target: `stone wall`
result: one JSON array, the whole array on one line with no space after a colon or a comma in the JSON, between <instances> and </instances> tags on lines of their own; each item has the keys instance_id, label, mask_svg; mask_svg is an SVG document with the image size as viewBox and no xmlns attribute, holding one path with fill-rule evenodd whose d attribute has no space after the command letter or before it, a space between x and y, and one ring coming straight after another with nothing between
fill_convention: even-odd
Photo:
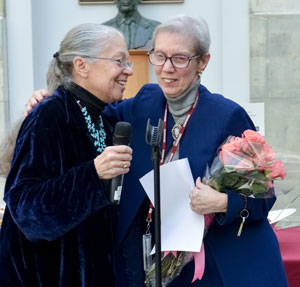
<instances>
[{"instance_id":1,"label":"stone wall","mask_svg":"<svg viewBox=\"0 0 300 287\"><path fill-rule=\"evenodd\" d=\"M300 1L296 0L250 0L249 5L250 9L249 13L250 21L250 96L251 102L265 102L265 135L267 142L271 144L280 158L284 161L287 171L287 177L280 185L283 190L293 189L287 196L279 196L277 201L273 209L283 208L288 206L298 208L299 211L281 224L288 225L300 225L300 196L295 199L300 192L300 146L300 130L299 126L300 118L300 32L299 28L300 22Z\"/></svg>"},{"instance_id":2,"label":"stone wall","mask_svg":"<svg viewBox=\"0 0 300 287\"><path fill-rule=\"evenodd\" d=\"M0 0L0 140L1 142L7 130L9 122L9 118L8 101L7 93L6 66L6 47L5 42L6 36L5 31L6 33L5 20L5 0ZM5 179L0 177L0 203L2 203L4 183Z\"/></svg>"}]
</instances>

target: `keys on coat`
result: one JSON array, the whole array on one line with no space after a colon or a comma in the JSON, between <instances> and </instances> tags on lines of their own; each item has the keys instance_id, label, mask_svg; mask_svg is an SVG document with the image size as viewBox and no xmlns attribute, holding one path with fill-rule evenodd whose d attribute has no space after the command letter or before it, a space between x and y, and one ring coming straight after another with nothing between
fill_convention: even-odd
<instances>
[{"instance_id":1,"label":"keys on coat","mask_svg":"<svg viewBox=\"0 0 300 287\"><path fill-rule=\"evenodd\" d=\"M247 219L249 215L249 211L248 210L244 208L240 213L240 216L242 220L237 234L238 238L241 235L244 223L245 223L246 217Z\"/></svg>"}]
</instances>

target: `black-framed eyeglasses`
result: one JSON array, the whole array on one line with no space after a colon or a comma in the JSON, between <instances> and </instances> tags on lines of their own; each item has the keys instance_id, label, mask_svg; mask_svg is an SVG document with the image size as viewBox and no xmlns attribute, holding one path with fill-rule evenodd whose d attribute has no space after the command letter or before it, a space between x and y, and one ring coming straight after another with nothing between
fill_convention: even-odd
<instances>
[{"instance_id":1,"label":"black-framed eyeglasses","mask_svg":"<svg viewBox=\"0 0 300 287\"><path fill-rule=\"evenodd\" d=\"M106 60L118 62L121 68L124 69L133 69L134 63L130 62L128 62L125 60L118 59L112 58L98 57L84 56L82 57L93 59Z\"/></svg>"},{"instance_id":2,"label":"black-framed eyeglasses","mask_svg":"<svg viewBox=\"0 0 300 287\"><path fill-rule=\"evenodd\" d=\"M166 56L164 53L160 52L156 52L153 50L152 50L148 52L149 61L152 65L159 66L163 66L166 62L169 59L174 68L186 68L188 67L191 60L196 59L202 57L199 55L192 56L180 55L174 55L170 57Z\"/></svg>"}]
</instances>

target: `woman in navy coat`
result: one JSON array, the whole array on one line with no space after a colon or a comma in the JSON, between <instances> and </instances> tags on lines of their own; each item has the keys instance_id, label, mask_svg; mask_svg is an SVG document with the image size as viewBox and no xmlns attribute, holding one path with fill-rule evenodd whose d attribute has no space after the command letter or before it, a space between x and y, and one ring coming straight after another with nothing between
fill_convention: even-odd
<instances>
[{"instance_id":1,"label":"woman in navy coat","mask_svg":"<svg viewBox=\"0 0 300 287\"><path fill-rule=\"evenodd\" d=\"M133 159L130 171L125 177L120 205L118 226L116 235L117 263L117 287L143 287L144 278L142 252L142 236L146 231L146 219L149 206L149 201L138 179L153 168L151 157L151 147L145 143L145 129L148 117L153 125L157 125L159 119L163 119L167 108L166 129L166 162L173 145L172 131L176 123L182 125L199 94L198 102L190 118L173 159L188 157L194 179L204 176L207 164L211 164L218 148L228 136L241 136L244 130L255 128L250 118L242 107L218 94L213 94L200 84L200 76L208 63L210 38L206 23L195 18L182 16L173 18L159 25L154 32L154 47L149 56L150 62L154 67L159 84L146 84L134 98L107 108L106 115L113 120L125 120L131 122L133 129L132 143ZM256 199L248 198L247 205L249 216L246 220L240 238L237 234L241 221L240 213L245 206L244 197L230 190L220 193L200 182L190 195L192 209L201 214L214 214L215 218L204 240L205 252L205 268L203 278L192 283L194 272L194 262L189 263L182 271L178 278L171 283L170 287L204 286L215 287L223 286L230 287L251 287L255 286L272 287L288 286L277 239L267 219L268 213L276 199Z\"/></svg>"},{"instance_id":2,"label":"woman in navy coat","mask_svg":"<svg viewBox=\"0 0 300 287\"><path fill-rule=\"evenodd\" d=\"M47 76L48 86L51 96L37 106L26 118L21 127L16 144L10 172L7 178L4 198L6 205L0 236L0 287L85 287L114 286L112 234L113 226L113 216L106 188L107 180L129 171L132 150L127 146L105 147L111 143L112 127L102 119L101 113L106 104L121 99L127 79L132 73L131 66L127 61L129 55L123 36L113 28L97 24L82 24L70 30L61 44L59 52L54 54Z\"/></svg>"}]
</instances>

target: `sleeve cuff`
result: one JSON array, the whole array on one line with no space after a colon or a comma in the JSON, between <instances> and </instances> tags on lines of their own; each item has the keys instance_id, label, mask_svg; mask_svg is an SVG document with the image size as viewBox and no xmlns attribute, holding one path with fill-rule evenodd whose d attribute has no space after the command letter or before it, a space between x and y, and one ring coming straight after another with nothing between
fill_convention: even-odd
<instances>
[{"instance_id":1,"label":"sleeve cuff","mask_svg":"<svg viewBox=\"0 0 300 287\"><path fill-rule=\"evenodd\" d=\"M224 192L228 194L228 199L227 212L225 213L217 213L215 214L215 218L217 221L219 225L223 225L232 223L233 222L239 218L241 210L244 208L245 204L243 197L235 192L227 190Z\"/></svg>"}]
</instances>

